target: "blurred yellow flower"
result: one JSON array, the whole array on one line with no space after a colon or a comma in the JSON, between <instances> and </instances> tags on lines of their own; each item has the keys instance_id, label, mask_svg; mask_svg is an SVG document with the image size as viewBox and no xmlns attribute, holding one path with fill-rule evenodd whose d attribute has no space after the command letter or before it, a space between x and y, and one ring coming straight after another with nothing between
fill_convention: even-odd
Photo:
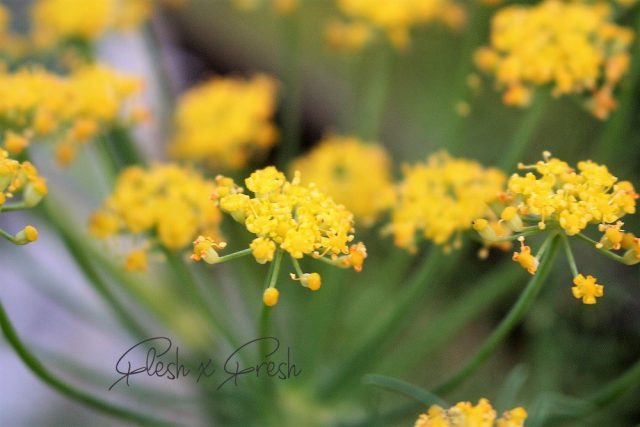
<instances>
[{"instance_id":1,"label":"blurred yellow flower","mask_svg":"<svg viewBox=\"0 0 640 427\"><path fill-rule=\"evenodd\" d=\"M426 413L420 415L413 427L518 427L522 427L527 417L527 412L521 406L505 412L500 418L496 420L497 415L490 402L482 397L475 406L468 402L460 402L447 410L437 405L432 405Z\"/></svg>"},{"instance_id":2,"label":"blurred yellow flower","mask_svg":"<svg viewBox=\"0 0 640 427\"><path fill-rule=\"evenodd\" d=\"M495 75L497 88L504 91L503 99L506 104L524 106L531 102L532 92L536 86L551 85L553 95L585 94L587 100L584 105L597 117L604 120L615 107L613 92L628 70L630 62L629 48L633 39L633 31L617 25L613 22L611 8L602 2L594 4L583 2L565 2L557 0L546 0L533 6L517 5L505 7L496 13L492 21L490 45L480 48L475 55L475 62L480 69Z\"/></svg>"},{"instance_id":3,"label":"blurred yellow flower","mask_svg":"<svg viewBox=\"0 0 640 427\"><path fill-rule=\"evenodd\" d=\"M393 208L391 222L386 229L394 236L396 245L411 251L416 250L416 232L421 231L424 238L449 248L449 243L455 238L454 245L458 245L460 233L470 228L473 220L484 215L488 210L488 204L496 200L503 189L506 178L502 172L496 169L483 167L477 162L470 160L453 158L444 152L430 156L426 162L404 167L404 177L397 189L397 200Z\"/></svg>"},{"instance_id":4,"label":"blurred yellow flower","mask_svg":"<svg viewBox=\"0 0 640 427\"><path fill-rule=\"evenodd\" d=\"M331 23L327 33L328 38L331 43L342 47L350 44L355 48L360 47L368 36L364 37L363 25L369 26L372 31L383 31L397 49L405 49L410 43L410 29L434 21L440 21L454 28L459 28L466 22L465 10L451 0L337 0L338 9L356 26L347 25L340 27L335 22Z\"/></svg>"},{"instance_id":5,"label":"blurred yellow flower","mask_svg":"<svg viewBox=\"0 0 640 427\"><path fill-rule=\"evenodd\" d=\"M103 239L113 237L119 234L130 235L149 243L156 243L172 251L177 251L186 247L200 235L219 236L219 225L221 214L218 208L206 198L216 189L213 181L207 180L195 171L172 164L159 164L146 169L136 166L125 169L117 179L113 193L104 201L103 206L90 218L90 232L94 237ZM146 264L146 259L134 251L127 260L128 269L137 270Z\"/></svg>"},{"instance_id":6,"label":"blurred yellow flower","mask_svg":"<svg viewBox=\"0 0 640 427\"><path fill-rule=\"evenodd\" d=\"M176 130L170 148L170 154L176 158L194 161L225 169L233 169L245 166L254 155L265 152L277 141L277 130L271 122L276 102L277 84L275 80L264 75L259 75L247 80L236 78L215 78L191 89L179 100L176 110L175 122Z\"/></svg>"},{"instance_id":7,"label":"blurred yellow flower","mask_svg":"<svg viewBox=\"0 0 640 427\"><path fill-rule=\"evenodd\" d=\"M143 86L140 79L122 74L106 66L94 65L80 68L68 76L59 76L40 69L22 69L15 72L0 72L0 120L4 123L7 130L0 134L4 147L12 153L19 153L27 147L31 140L48 139L58 143L56 156L61 164L67 164L74 158L77 144L89 141L104 127L112 126L117 122L128 123L133 122L129 111L139 104L136 98Z\"/></svg>"},{"instance_id":8,"label":"blurred yellow flower","mask_svg":"<svg viewBox=\"0 0 640 427\"><path fill-rule=\"evenodd\" d=\"M32 10L33 32L38 45L46 47L62 41L72 41L76 40L88 42L94 41L110 30L116 28L135 28L147 19L151 12L152 6L152 0L36 0Z\"/></svg>"},{"instance_id":9,"label":"blurred yellow flower","mask_svg":"<svg viewBox=\"0 0 640 427\"><path fill-rule=\"evenodd\" d=\"M394 191L391 179L389 157L380 145L368 144L354 137L346 137L330 136L321 141L311 152L293 162L291 170L299 170L304 178L303 182L316 184L321 191L331 195L334 200L344 205L352 212L359 223L370 225L379 218L380 214L391 206L394 200Z\"/></svg>"}]
</instances>

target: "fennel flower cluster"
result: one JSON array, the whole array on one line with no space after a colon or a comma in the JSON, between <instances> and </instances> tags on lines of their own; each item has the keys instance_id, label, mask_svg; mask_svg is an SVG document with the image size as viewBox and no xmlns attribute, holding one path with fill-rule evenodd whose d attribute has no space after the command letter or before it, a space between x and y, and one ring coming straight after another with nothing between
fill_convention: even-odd
<instances>
[{"instance_id":1,"label":"fennel flower cluster","mask_svg":"<svg viewBox=\"0 0 640 427\"><path fill-rule=\"evenodd\" d=\"M147 169L137 166L127 168L118 177L113 192L104 202L102 207L91 216L90 223L90 233L95 237L105 239L121 235L129 235L134 237L134 248L127 256L125 263L126 269L132 271L145 270L147 265L146 251L153 246L160 246L172 251L178 251L186 247L201 233L218 238L221 214L218 208L202 195L212 194L215 189L214 181L206 179L196 171L171 164L158 164Z\"/></svg>"},{"instance_id":2,"label":"fennel flower cluster","mask_svg":"<svg viewBox=\"0 0 640 427\"><path fill-rule=\"evenodd\" d=\"M385 34L397 49L404 49L410 44L410 31L414 28L435 21L440 21L454 28L460 28L464 23L466 19L464 8L449 0L336 0L340 12L349 20L345 22L340 20L332 21L327 28L327 38L329 43L337 47L356 49L360 48L374 36L377 31Z\"/></svg>"},{"instance_id":3,"label":"fennel flower cluster","mask_svg":"<svg viewBox=\"0 0 640 427\"><path fill-rule=\"evenodd\" d=\"M614 93L623 76L627 73L630 63L629 49L634 36L632 30L616 25L613 21L611 8L604 3L566 2L555 0L546 0L533 6L516 5L505 7L496 13L492 21L490 45L479 49L475 56L476 65L482 70L495 75L497 88L504 90L503 100L507 105L526 106L531 102L533 89L537 86L551 85L553 96L581 94L586 98L585 105L593 115L605 120L616 106Z\"/></svg>"},{"instance_id":4,"label":"fennel flower cluster","mask_svg":"<svg viewBox=\"0 0 640 427\"><path fill-rule=\"evenodd\" d=\"M256 236L247 249L239 253L246 254L251 253L257 262L263 264L276 261L279 267L279 254L289 253L297 274L291 274L292 278L311 290L318 290L322 284L319 273L303 273L297 261L306 255L340 267L352 267L359 272L366 257L366 249L362 243L352 244L354 227L353 214L318 189L315 184L302 185L300 175L297 171L292 180L288 181L283 173L271 166L255 171L245 181L246 188L254 195L249 195L230 178L221 176L216 177L217 187L212 197L221 210L246 227L248 231ZM216 250L226 245L206 236L200 236L194 243L193 259L215 264L227 260L234 253L220 258ZM263 300L266 305L276 305L279 293L274 283L265 290Z\"/></svg>"},{"instance_id":5,"label":"fennel flower cluster","mask_svg":"<svg viewBox=\"0 0 640 427\"><path fill-rule=\"evenodd\" d=\"M454 158L442 152L430 156L425 163L404 166L404 176L397 189L397 200L392 211L391 221L386 230L393 234L397 246L413 251L416 251L416 233L421 232L423 237L447 248L454 238L454 246L459 246L461 232L470 228L472 221L487 212L489 204L496 200L503 189L506 178L502 172L493 168L486 168L472 160Z\"/></svg>"},{"instance_id":6,"label":"fennel flower cluster","mask_svg":"<svg viewBox=\"0 0 640 427\"><path fill-rule=\"evenodd\" d=\"M450 408L446 409L436 405L432 405L426 413L420 415L413 427L523 427L528 414L525 409L520 406L505 412L501 417L496 420L497 414L490 402L482 397L475 406L470 402L460 402Z\"/></svg>"},{"instance_id":7,"label":"fennel flower cluster","mask_svg":"<svg viewBox=\"0 0 640 427\"><path fill-rule=\"evenodd\" d=\"M193 161L225 169L236 169L245 166L252 157L264 152L275 144L277 137L277 130L271 121L275 108L278 85L275 80L265 75L257 75L250 79L230 78L219 77L194 87L182 96L176 107L175 124L176 129L170 148L171 155L180 159Z\"/></svg>"},{"instance_id":8,"label":"fennel flower cluster","mask_svg":"<svg viewBox=\"0 0 640 427\"><path fill-rule=\"evenodd\" d=\"M5 211L12 211L26 209L34 207L39 204L43 197L47 195L48 191L46 180L38 174L36 167L28 161L20 162L9 157L9 153L6 150L0 149L0 212ZM29 243L37 240L38 234L37 230L32 226L27 226L15 235L11 235L0 228L0 235L13 243L21 245ZM20 200L16 201L19 196Z\"/></svg>"},{"instance_id":9,"label":"fennel flower cluster","mask_svg":"<svg viewBox=\"0 0 640 427\"><path fill-rule=\"evenodd\" d=\"M0 72L0 119L5 125L5 131L0 135L4 148L14 154L20 153L35 139L50 139L56 141L56 156L59 163L66 165L74 159L78 144L89 141L104 127L112 126L116 121L131 122L141 119L140 112L143 110L136 98L142 89L142 80L122 74L106 66L93 65L80 68L68 76L59 76L40 69L22 69L14 73L8 72Z\"/></svg>"},{"instance_id":10,"label":"fennel flower cluster","mask_svg":"<svg viewBox=\"0 0 640 427\"><path fill-rule=\"evenodd\" d=\"M61 42L73 41L94 42L110 30L137 27L149 17L153 4L152 0L36 0L32 10L32 23L35 41L39 45L45 47Z\"/></svg>"},{"instance_id":11,"label":"fennel flower cluster","mask_svg":"<svg viewBox=\"0 0 640 427\"><path fill-rule=\"evenodd\" d=\"M324 139L310 152L294 162L291 169L300 171L304 178L304 182L315 183L321 191L332 196L337 202L346 206L354 215L357 221L365 225L371 225L379 218L381 214L393 204L394 192L391 178L389 157L382 146L366 143L354 137L331 136Z\"/></svg>"},{"instance_id":12,"label":"fennel flower cluster","mask_svg":"<svg viewBox=\"0 0 640 427\"><path fill-rule=\"evenodd\" d=\"M531 171L523 175L516 173L509 178L506 192L501 196L502 203L499 214L502 223L515 233L510 239L517 238L520 242L520 251L514 252L513 259L531 274L536 274L544 246L535 256L525 242L525 237L545 231L560 233L564 236L576 236L588 242L592 240L583 234L589 225L596 224L603 237L597 242L592 242L594 246L616 260L629 265L640 262L640 241L634 235L623 230L622 216L636 213L636 201L639 196L630 182L618 180L604 165L600 165L589 160L578 162L576 169L545 151L542 160L533 165L519 165L519 169ZM594 304L603 294L603 288L593 276L579 274L568 243L565 239L570 264L574 277L572 293L586 304ZM481 218L474 221L474 227L485 240L490 242L501 240L488 225L488 219ZM610 251L626 250L624 256L619 256Z\"/></svg>"}]
</instances>

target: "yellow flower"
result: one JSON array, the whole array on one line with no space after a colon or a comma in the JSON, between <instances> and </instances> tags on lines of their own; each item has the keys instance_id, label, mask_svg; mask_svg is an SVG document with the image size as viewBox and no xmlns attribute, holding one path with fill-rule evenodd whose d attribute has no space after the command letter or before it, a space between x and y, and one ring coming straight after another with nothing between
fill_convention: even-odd
<instances>
[{"instance_id":1,"label":"yellow flower","mask_svg":"<svg viewBox=\"0 0 640 427\"><path fill-rule=\"evenodd\" d=\"M136 237L141 236L173 251L181 250L201 235L218 238L221 215L217 207L208 201L206 196L214 191L215 185L212 181L206 180L198 172L171 164L153 166L148 169L133 167L126 168L117 179L113 193L105 200L103 207L91 217L90 231L96 238L108 238L120 234L127 234ZM217 246L211 241L208 247L196 245L195 257L211 262L212 256L209 249ZM205 237L200 236L196 242ZM217 248L224 247L222 243Z\"/></svg>"},{"instance_id":2,"label":"yellow flower","mask_svg":"<svg viewBox=\"0 0 640 427\"><path fill-rule=\"evenodd\" d=\"M59 145L56 149L56 156L62 164L67 164L74 159L78 144L85 142L94 137L101 129L112 127L119 122L126 124L131 122L128 116L131 105L142 90L142 81L137 78L122 74L108 67L99 65L91 65L76 70L68 76L58 76L40 69L25 68L14 72L0 71L0 120L11 130L4 134L4 146L12 152L21 152L29 143L29 139L54 141Z\"/></svg>"},{"instance_id":3,"label":"yellow flower","mask_svg":"<svg viewBox=\"0 0 640 427\"><path fill-rule=\"evenodd\" d=\"M279 291L275 288L269 287L264 291L263 298L263 303L267 306L273 306L277 304L279 299Z\"/></svg>"},{"instance_id":4,"label":"yellow flower","mask_svg":"<svg viewBox=\"0 0 640 427\"><path fill-rule=\"evenodd\" d=\"M314 184L302 185L298 173L291 182L287 181L284 175L273 166L256 171L244 181L247 187L255 196L247 199L241 207L243 221L248 231L266 240L273 241L276 246L288 252L295 258L302 258L303 255L322 254L338 255L350 253L347 245L353 238L353 215L342 205L338 204L317 189ZM216 198L217 203L223 211L234 214L239 212L228 210L226 200L243 191L225 177L217 177L218 191L226 185L228 189L221 191L228 194Z\"/></svg>"},{"instance_id":5,"label":"yellow flower","mask_svg":"<svg viewBox=\"0 0 640 427\"><path fill-rule=\"evenodd\" d=\"M411 29L434 21L440 21L456 29L461 27L466 19L465 12L460 6L449 0L337 0L338 7L343 14L357 25L365 24L373 30L381 31L386 34L397 49L405 49L409 43L409 34ZM336 27L335 20L331 25L334 29L328 31L335 31Z\"/></svg>"},{"instance_id":6,"label":"yellow flower","mask_svg":"<svg viewBox=\"0 0 640 427\"><path fill-rule=\"evenodd\" d=\"M440 245L448 245L454 237L458 237L461 232L470 228L473 220L484 215L488 209L488 204L496 200L503 187L505 180L504 174L497 169L485 168L475 161L453 158L445 153L438 153L428 158L427 162L404 167L404 177L397 190L397 200L393 208L391 222L387 228L394 236L396 245L413 251L416 247L415 233L420 231L425 239L431 240Z\"/></svg>"},{"instance_id":7,"label":"yellow flower","mask_svg":"<svg viewBox=\"0 0 640 427\"><path fill-rule=\"evenodd\" d=\"M137 249L132 251L126 256L125 263L125 270L131 272L136 272L145 271L148 266L148 261L146 251L143 249Z\"/></svg>"},{"instance_id":8,"label":"yellow flower","mask_svg":"<svg viewBox=\"0 0 640 427\"><path fill-rule=\"evenodd\" d=\"M109 30L117 28L132 28L140 25L150 15L152 6L151 0L37 0L32 10L32 24L37 43L43 47L47 47L56 43L72 40L94 41L105 34Z\"/></svg>"},{"instance_id":9,"label":"yellow flower","mask_svg":"<svg viewBox=\"0 0 640 427\"><path fill-rule=\"evenodd\" d=\"M534 5L517 5L505 7L495 14L492 21L490 45L483 47L476 53L475 60L479 68L494 75L499 88L505 89L504 102L509 105L525 106L530 103L533 87L551 85L554 96L573 94L585 94L588 100L585 104L597 118L606 119L616 103L611 94L629 68L630 57L628 51L633 38L633 31L614 24L610 8L602 2L591 4L584 2L565 2L557 0L546 0Z\"/></svg>"},{"instance_id":10,"label":"yellow flower","mask_svg":"<svg viewBox=\"0 0 640 427\"><path fill-rule=\"evenodd\" d=\"M524 245L524 238L520 238L521 246L521 252L514 252L512 259L517 262L532 275L536 273L539 263L537 258L531 254L531 247Z\"/></svg>"},{"instance_id":11,"label":"yellow flower","mask_svg":"<svg viewBox=\"0 0 640 427\"><path fill-rule=\"evenodd\" d=\"M213 264L217 263L220 257L216 250L217 249L222 249L226 247L226 242L216 242L211 238L203 236L199 236L193 243L193 253L190 258L195 261L203 260L209 264Z\"/></svg>"},{"instance_id":12,"label":"yellow flower","mask_svg":"<svg viewBox=\"0 0 640 427\"><path fill-rule=\"evenodd\" d=\"M496 420L497 415L490 402L486 399L482 398L475 406L468 402L460 402L447 410L437 405L432 405L425 414L421 414L413 427L518 427L522 427L527 416L527 412L522 408L518 407L504 413L503 416Z\"/></svg>"},{"instance_id":13,"label":"yellow flower","mask_svg":"<svg viewBox=\"0 0 640 427\"><path fill-rule=\"evenodd\" d=\"M30 162L26 161L22 163L10 158L7 151L0 149L0 195L2 196L0 206L1 206L21 192L23 201L25 207L35 207L49 191L45 179L39 175L37 169Z\"/></svg>"},{"instance_id":14,"label":"yellow flower","mask_svg":"<svg viewBox=\"0 0 640 427\"><path fill-rule=\"evenodd\" d=\"M596 304L596 297L602 297L603 295L604 286L600 285L596 283L596 278L590 275L586 277L579 273L573 280L574 286L572 288L572 292L575 298L582 299L584 304Z\"/></svg>"},{"instance_id":15,"label":"yellow flower","mask_svg":"<svg viewBox=\"0 0 640 427\"><path fill-rule=\"evenodd\" d=\"M606 167L588 160L579 162L576 171L565 162L551 157L550 153L545 153L544 160L530 166L521 166L521 169L531 169L536 171L540 176L530 172L523 176L515 174L508 180L508 197L512 199L520 214L538 217L542 229L546 220L556 221L567 235L574 235L585 229L590 223L603 224L613 224L626 214L635 213L637 195L632 185L626 181L620 181L608 171Z\"/></svg>"},{"instance_id":16,"label":"yellow flower","mask_svg":"<svg viewBox=\"0 0 640 427\"><path fill-rule=\"evenodd\" d=\"M247 80L236 78L216 78L193 88L183 95L177 105L175 119L176 130L170 148L171 155L180 159L190 160L221 168L242 168L254 156L265 152L276 142L277 132L271 121L275 107L277 84L273 79L264 75L259 75Z\"/></svg>"},{"instance_id":17,"label":"yellow flower","mask_svg":"<svg viewBox=\"0 0 640 427\"><path fill-rule=\"evenodd\" d=\"M366 143L354 137L328 137L323 140L311 152L295 161L292 166L291 170L299 170L304 178L304 182L313 182L324 192L331 195L337 202L345 205L354 215L357 221L369 226L379 217L381 213L392 205L394 194L390 173L390 162L387 154L381 146Z\"/></svg>"},{"instance_id":18,"label":"yellow flower","mask_svg":"<svg viewBox=\"0 0 640 427\"><path fill-rule=\"evenodd\" d=\"M237 186L232 179L222 176L216 177L216 188L211 197L222 211L228 213L237 221L243 224L249 232L256 235L249 248L225 256L224 261L252 253L258 263L276 262L280 263L283 251L290 255L297 274L291 274L292 279L297 280L304 286L313 291L320 289L322 280L318 273L303 273L297 260L307 255L342 268L352 267L357 271L361 270L366 254L366 249L363 243L348 245L353 239L353 214L325 194L313 184L302 185L299 171L290 182L284 174L272 166L255 171L245 181L246 187L254 196L245 195L244 188ZM264 300L265 305L275 305L279 295L273 284L265 291Z\"/></svg>"},{"instance_id":19,"label":"yellow flower","mask_svg":"<svg viewBox=\"0 0 640 427\"><path fill-rule=\"evenodd\" d=\"M251 242L250 246L252 253L254 257L258 263L263 264L273 261L274 254L276 249L276 245L272 240L266 239L262 237L257 237Z\"/></svg>"}]
</instances>

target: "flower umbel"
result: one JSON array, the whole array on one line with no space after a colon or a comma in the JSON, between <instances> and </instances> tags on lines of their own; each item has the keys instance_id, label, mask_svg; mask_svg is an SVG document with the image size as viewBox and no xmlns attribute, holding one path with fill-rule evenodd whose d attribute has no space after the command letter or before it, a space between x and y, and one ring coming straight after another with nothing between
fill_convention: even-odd
<instances>
[{"instance_id":1,"label":"flower umbel","mask_svg":"<svg viewBox=\"0 0 640 427\"><path fill-rule=\"evenodd\" d=\"M176 158L194 161L216 167L227 169L235 169L243 167L255 156L264 152L276 142L277 130L271 122L275 107L277 88L275 80L264 75L259 75L247 80L236 78L216 78L195 87L186 92L178 102L175 118L176 130L169 152Z\"/></svg>"},{"instance_id":2,"label":"flower umbel","mask_svg":"<svg viewBox=\"0 0 640 427\"><path fill-rule=\"evenodd\" d=\"M629 48L633 38L633 31L616 25L613 21L611 8L602 1L592 5L588 2L566 2L555 0L546 0L535 5L516 5L503 8L493 18L490 45L477 50L475 60L479 68L495 75L497 87L505 92L503 98L505 104L523 106L530 103L535 86L551 85L554 96L573 94L585 94L587 100L584 105L598 118L605 119L615 107L614 91L629 68L630 60Z\"/></svg>"},{"instance_id":3,"label":"flower umbel","mask_svg":"<svg viewBox=\"0 0 640 427\"><path fill-rule=\"evenodd\" d=\"M396 245L412 251L416 249L416 233L421 232L423 237L447 248L455 237L454 245L459 244L459 236L461 232L470 228L473 220L485 214L488 210L488 204L496 200L502 189L506 178L502 172L496 169L482 167L479 163L470 160L453 158L444 152L430 156L426 162L404 167L404 178L397 188L397 199L392 212L392 218L387 230L393 234Z\"/></svg>"},{"instance_id":4,"label":"flower umbel","mask_svg":"<svg viewBox=\"0 0 640 427\"><path fill-rule=\"evenodd\" d=\"M394 193L391 181L390 168L390 162L387 154L381 146L366 143L354 137L342 137L332 136L324 139L311 152L295 161L291 169L300 171L304 178L304 182L314 182L321 191L331 195L339 203L343 204L352 212L359 223L370 225L379 217L381 213L392 205Z\"/></svg>"},{"instance_id":5,"label":"flower umbel","mask_svg":"<svg viewBox=\"0 0 640 427\"><path fill-rule=\"evenodd\" d=\"M575 236L588 242L605 255L629 266L638 262L635 236L623 230L624 223L620 219L626 215L635 213L638 196L631 182L618 180L606 167L588 160L579 162L576 169L560 159L553 158L549 152L544 152L542 160L533 165L519 165L519 169L534 171L521 175L516 173L509 178L506 191L500 198L500 222L513 233L503 238L487 231L486 219L482 218L474 220L474 227L486 242L496 242L518 239L521 243L521 250L513 254L513 260L517 262L531 274L535 274L543 248L533 257L530 247L524 244L525 236L548 232L562 235L569 263L574 277L573 294L587 304L595 304L596 298L603 296L603 286L595 283L595 277L579 275L568 237ZM598 243L583 234L591 224L598 224L598 230L603 234ZM625 252L623 256L613 253L620 250Z\"/></svg>"},{"instance_id":6,"label":"flower umbel","mask_svg":"<svg viewBox=\"0 0 640 427\"><path fill-rule=\"evenodd\" d=\"M505 412L501 417L496 420L497 415L491 404L488 400L483 398L479 400L475 406L468 402L460 402L447 410L437 405L432 405L426 413L420 415L413 427L519 427L523 427L528 414L524 408L518 407Z\"/></svg>"},{"instance_id":7,"label":"flower umbel","mask_svg":"<svg viewBox=\"0 0 640 427\"><path fill-rule=\"evenodd\" d=\"M130 235L136 240L142 240L154 245L159 245L171 251L179 251L196 239L194 257L210 262L217 258L214 249L224 248L224 244L215 242L210 239L219 237L219 223L221 215L217 207L206 200L205 195L214 191L215 187L214 182L204 179L198 172L171 164L151 166L151 168L131 167L124 170L118 178L113 193L105 201L102 208L92 215L90 226L91 234L99 238L109 238L118 235ZM209 239L199 235L212 236ZM134 263L140 267L144 263Z\"/></svg>"},{"instance_id":8,"label":"flower umbel","mask_svg":"<svg viewBox=\"0 0 640 427\"><path fill-rule=\"evenodd\" d=\"M245 181L246 187L254 197L244 193L244 188L236 185L232 179L222 176L216 177L216 188L212 198L222 211L228 213L235 220L243 224L249 232L256 235L249 248L239 252L224 256L225 260L251 253L256 261L262 264L281 261L280 253L285 252L290 255L296 271L292 278L311 290L318 290L321 285L321 276L317 273L303 273L298 261L306 255L342 267L351 267L360 272L367 251L362 243L349 247L349 242L353 241L353 214L318 189L315 184L301 185L300 173L296 172L290 182L281 171L272 166L254 172ZM264 301L266 305L274 305L278 300L272 290L265 294Z\"/></svg>"}]
</instances>

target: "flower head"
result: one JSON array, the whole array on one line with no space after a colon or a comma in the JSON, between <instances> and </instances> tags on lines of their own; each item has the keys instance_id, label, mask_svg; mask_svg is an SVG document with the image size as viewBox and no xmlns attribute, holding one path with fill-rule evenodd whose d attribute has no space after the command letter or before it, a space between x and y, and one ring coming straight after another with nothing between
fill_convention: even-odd
<instances>
[{"instance_id":1,"label":"flower head","mask_svg":"<svg viewBox=\"0 0 640 427\"><path fill-rule=\"evenodd\" d=\"M591 4L587 2L565 2L557 0L546 0L534 5L517 5L505 7L495 14L492 22L491 43L477 51L475 59L479 68L495 75L497 87L505 91L503 99L506 104L524 106L530 103L532 91L536 86L551 85L554 96L572 94L585 94L587 99L585 104L596 117L605 119L616 104L612 94L629 67L630 61L629 48L633 38L633 31L613 24L611 9L602 2Z\"/></svg>"},{"instance_id":2,"label":"flower head","mask_svg":"<svg viewBox=\"0 0 640 427\"><path fill-rule=\"evenodd\" d=\"M410 38L409 34L411 29L433 21L440 21L454 28L460 28L464 23L466 18L464 9L451 0L338 0L338 6L343 15L353 21L353 25L367 25L372 31L379 31L385 34L398 49L403 49L408 46ZM335 31L336 25L335 21L331 24L335 42ZM357 39L364 39L360 35Z\"/></svg>"},{"instance_id":3,"label":"flower head","mask_svg":"<svg viewBox=\"0 0 640 427\"><path fill-rule=\"evenodd\" d=\"M635 213L638 195L628 181L621 181L609 172L606 166L599 165L589 160L579 162L576 171L565 162L553 157L549 153L545 153L545 159L531 166L521 166L522 169L534 170L539 176L530 171L524 175L514 174L508 181L507 197L512 200L519 214L538 217L540 226L544 228L545 221L551 220L557 222L567 235L574 235L582 231L591 223L602 224L615 223L625 215Z\"/></svg>"},{"instance_id":4,"label":"flower head","mask_svg":"<svg viewBox=\"0 0 640 427\"><path fill-rule=\"evenodd\" d=\"M196 239L194 257L210 262L215 258L211 251L224 246L199 235L218 237L221 214L216 206L208 202L205 195L214 191L215 184L194 171L171 164L151 166L148 170L136 166L125 169L117 179L113 193L105 201L101 209L92 216L90 231L97 238L109 238L118 235L130 235L138 239L142 238L173 251L181 250Z\"/></svg>"},{"instance_id":5,"label":"flower head","mask_svg":"<svg viewBox=\"0 0 640 427\"><path fill-rule=\"evenodd\" d=\"M518 427L522 427L527 416L527 412L522 407L518 407L504 413L501 417L496 420L497 415L491 404L488 400L483 398L475 406L469 402L460 402L447 410L437 405L432 405L426 413L420 415L414 425L416 427Z\"/></svg>"},{"instance_id":6,"label":"flower head","mask_svg":"<svg viewBox=\"0 0 640 427\"><path fill-rule=\"evenodd\" d=\"M247 249L224 256L226 260L249 254L260 264L276 262L276 272L279 267L283 253L289 254L297 274L291 274L291 278L310 290L315 291L320 289L322 282L321 276L317 273L303 273L298 260L306 255L343 268L353 267L357 271L361 271L366 254L365 244L359 243L349 246L354 237L353 214L325 194L314 184L302 184L299 171L295 173L293 178L290 182L282 172L271 166L253 172L245 181L246 188L254 195L245 194L245 189L237 185L231 178L220 176L216 177L216 187L211 198L220 209L245 226L248 231L256 236ZM276 304L279 294L275 288L275 277L264 294L263 302L269 306Z\"/></svg>"},{"instance_id":7,"label":"flower head","mask_svg":"<svg viewBox=\"0 0 640 427\"><path fill-rule=\"evenodd\" d=\"M148 17L151 11L152 4L151 0L37 0L32 11L33 30L36 38L36 42L44 46L71 40L94 41L111 29L136 27Z\"/></svg>"},{"instance_id":8,"label":"flower head","mask_svg":"<svg viewBox=\"0 0 640 427\"><path fill-rule=\"evenodd\" d=\"M328 137L323 140L311 152L295 161L291 170L299 170L304 178L304 182L313 182L324 192L331 195L337 202L345 205L354 215L357 220L367 225L371 224L379 217L381 213L393 204L394 192L391 181L390 162L387 154L381 146L368 144L354 137Z\"/></svg>"},{"instance_id":9,"label":"flower head","mask_svg":"<svg viewBox=\"0 0 640 427\"><path fill-rule=\"evenodd\" d=\"M398 187L397 196L388 230L394 235L396 245L415 251L416 243L415 235L419 231L425 239L432 240L435 244L447 245L463 231L471 228L473 220L485 214L488 209L488 204L496 200L504 185L505 177L499 170L483 167L475 161L453 158L444 152L430 156L426 162L404 167L404 178Z\"/></svg>"},{"instance_id":10,"label":"flower head","mask_svg":"<svg viewBox=\"0 0 640 427\"><path fill-rule=\"evenodd\" d=\"M25 148L34 140L50 140L56 143L56 156L61 164L68 164L74 157L78 146L91 140L103 129L115 126L118 122L125 124L130 123L129 112L137 103L136 99L142 89L142 80L120 73L108 67L99 65L80 67L68 76L59 76L37 68L26 68L13 72L0 71L0 119L5 125L7 130L0 133L5 149L16 154Z\"/></svg>"},{"instance_id":11,"label":"flower head","mask_svg":"<svg viewBox=\"0 0 640 427\"><path fill-rule=\"evenodd\" d=\"M176 158L194 161L216 167L228 169L240 168L246 165L251 158L266 151L276 142L277 130L271 122L275 107L277 88L277 83L271 78L263 75L259 75L247 80L236 78L216 78L193 88L183 95L177 106L175 118L176 130L170 148L170 153Z\"/></svg>"},{"instance_id":12,"label":"flower head","mask_svg":"<svg viewBox=\"0 0 640 427\"><path fill-rule=\"evenodd\" d=\"M539 263L538 258L531 254L531 247L524 245L524 238L520 239L521 244L521 248L520 252L514 252L513 256L513 260L517 262L532 275L536 273Z\"/></svg>"}]
</instances>

